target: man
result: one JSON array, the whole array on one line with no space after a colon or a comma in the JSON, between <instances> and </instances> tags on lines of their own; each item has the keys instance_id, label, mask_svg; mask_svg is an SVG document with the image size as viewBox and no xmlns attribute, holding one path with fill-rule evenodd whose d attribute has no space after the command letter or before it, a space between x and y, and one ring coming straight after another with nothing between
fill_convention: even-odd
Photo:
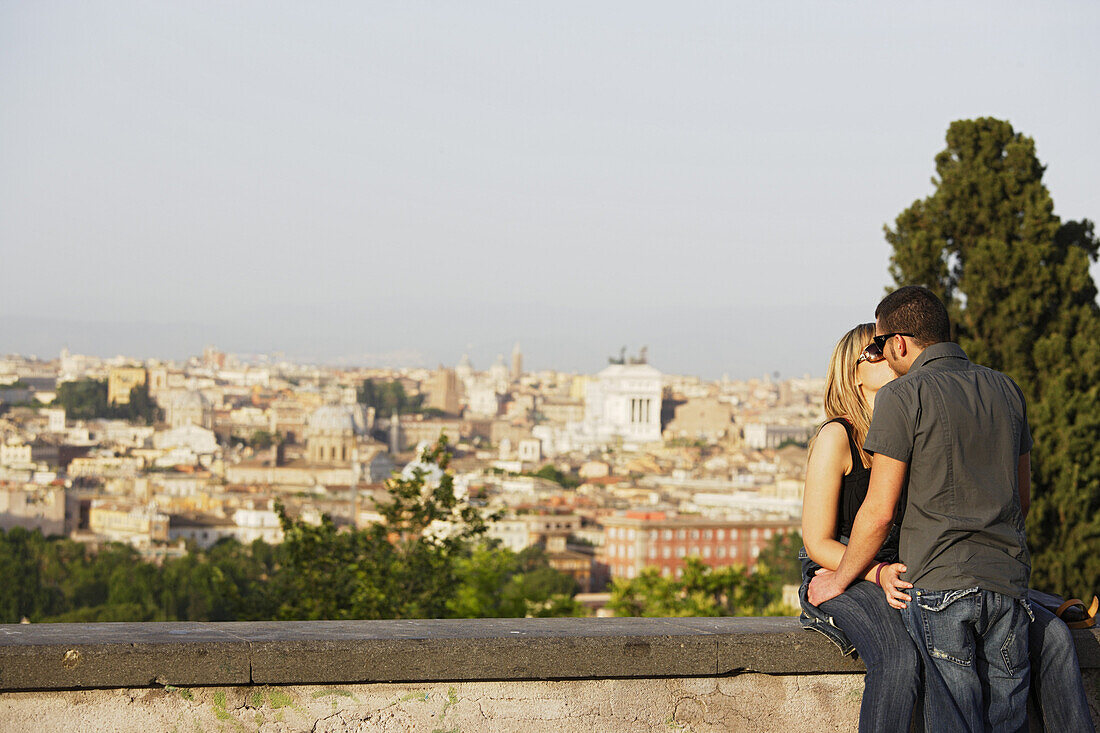
<instances>
[{"instance_id":1,"label":"man","mask_svg":"<svg viewBox=\"0 0 1100 733\"><path fill-rule=\"evenodd\" d=\"M960 347L949 341L950 325L944 304L928 289L909 285L887 295L876 309L876 341L899 378L880 389L864 448L875 454L867 497L859 511L844 557L835 572L823 571L810 585L809 600L816 605L838 595L868 567L889 529L909 475L899 553L913 585L902 615L925 663L926 729L938 731L1025 730L1029 667L1027 634L1031 611L1025 600L1030 571L1023 521L1029 501L1031 440L1022 393L1013 381L1001 373L972 364Z\"/></svg>"}]
</instances>

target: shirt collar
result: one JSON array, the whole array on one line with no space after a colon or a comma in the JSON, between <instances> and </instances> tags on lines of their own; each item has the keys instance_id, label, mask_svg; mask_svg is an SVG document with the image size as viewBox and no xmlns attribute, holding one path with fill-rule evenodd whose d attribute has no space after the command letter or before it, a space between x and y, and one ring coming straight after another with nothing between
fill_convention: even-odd
<instances>
[{"instance_id":1,"label":"shirt collar","mask_svg":"<svg viewBox=\"0 0 1100 733\"><path fill-rule=\"evenodd\" d=\"M949 358L968 360L967 356L963 349L957 344L952 342L941 342L926 347L922 352L915 360L911 366L910 371L922 367L935 360Z\"/></svg>"}]
</instances>

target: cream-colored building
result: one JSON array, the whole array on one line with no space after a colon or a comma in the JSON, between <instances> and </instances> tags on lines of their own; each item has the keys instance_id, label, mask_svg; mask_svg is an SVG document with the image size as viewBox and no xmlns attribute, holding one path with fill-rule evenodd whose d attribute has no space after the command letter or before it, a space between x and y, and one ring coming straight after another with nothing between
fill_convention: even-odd
<instances>
[{"instance_id":1,"label":"cream-colored building","mask_svg":"<svg viewBox=\"0 0 1100 733\"><path fill-rule=\"evenodd\" d=\"M32 445L21 442L12 442L0 444L0 466L11 468L34 468L35 464L32 459Z\"/></svg>"},{"instance_id":2,"label":"cream-colored building","mask_svg":"<svg viewBox=\"0 0 1100 733\"><path fill-rule=\"evenodd\" d=\"M665 429L665 437L672 438L718 440L726 437L732 429L732 408L729 403L712 397L691 398L675 407L673 417Z\"/></svg>"},{"instance_id":3,"label":"cream-colored building","mask_svg":"<svg viewBox=\"0 0 1100 733\"><path fill-rule=\"evenodd\" d=\"M661 441L661 425L660 421L662 398L661 372L649 365L644 363L610 364L588 383L585 404L584 433L599 442L622 440L624 444L634 445Z\"/></svg>"},{"instance_id":4,"label":"cream-colored building","mask_svg":"<svg viewBox=\"0 0 1100 733\"><path fill-rule=\"evenodd\" d=\"M209 430L213 428L213 409L209 400L199 390L182 390L170 392L164 402L165 420L171 429L178 428L188 425L196 425Z\"/></svg>"},{"instance_id":5,"label":"cream-colored building","mask_svg":"<svg viewBox=\"0 0 1100 733\"><path fill-rule=\"evenodd\" d=\"M71 477L94 477L103 478L135 476L142 470L144 464L141 458L126 456L86 456L74 458L69 464L68 473Z\"/></svg>"},{"instance_id":6,"label":"cream-colored building","mask_svg":"<svg viewBox=\"0 0 1100 733\"><path fill-rule=\"evenodd\" d=\"M306 431L307 459L310 463L322 465L348 465L355 457L359 437L367 432L366 420L361 407L357 405L332 405L319 408L311 414Z\"/></svg>"},{"instance_id":7,"label":"cream-colored building","mask_svg":"<svg viewBox=\"0 0 1100 733\"><path fill-rule=\"evenodd\" d=\"M216 436L213 431L193 423L184 423L169 430L156 433L153 437L153 446L160 450L168 450L174 448L185 448L197 455L207 455L216 453L219 447Z\"/></svg>"},{"instance_id":8,"label":"cream-colored building","mask_svg":"<svg viewBox=\"0 0 1100 733\"><path fill-rule=\"evenodd\" d=\"M425 407L437 409L449 415L456 415L459 411L460 384L454 370L440 367L432 376L426 387L427 396Z\"/></svg>"},{"instance_id":9,"label":"cream-colored building","mask_svg":"<svg viewBox=\"0 0 1100 733\"><path fill-rule=\"evenodd\" d=\"M63 488L53 487L28 487L6 488L0 487L0 530L9 530L17 526L30 530L38 529L46 536L66 534L66 493Z\"/></svg>"},{"instance_id":10,"label":"cream-colored building","mask_svg":"<svg viewBox=\"0 0 1100 733\"><path fill-rule=\"evenodd\" d=\"M93 500L89 512L89 529L100 538L111 541L125 542L137 546L146 546L153 542L163 542L168 540L169 516L157 510L154 505L134 504L101 500Z\"/></svg>"},{"instance_id":11,"label":"cream-colored building","mask_svg":"<svg viewBox=\"0 0 1100 733\"><path fill-rule=\"evenodd\" d=\"M129 404L131 390L135 387L146 385L147 373L144 367L136 366L120 366L111 368L108 373L108 403L118 405Z\"/></svg>"}]
</instances>

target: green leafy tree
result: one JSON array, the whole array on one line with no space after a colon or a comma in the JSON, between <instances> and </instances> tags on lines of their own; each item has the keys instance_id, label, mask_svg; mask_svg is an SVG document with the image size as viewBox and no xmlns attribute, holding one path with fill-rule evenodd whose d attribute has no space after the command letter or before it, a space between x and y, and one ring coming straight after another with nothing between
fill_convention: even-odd
<instances>
[{"instance_id":1,"label":"green leafy tree","mask_svg":"<svg viewBox=\"0 0 1100 733\"><path fill-rule=\"evenodd\" d=\"M55 403L64 408L68 417L72 419L92 419L108 417L110 413L107 401L107 384L105 380L83 379L78 381L63 382L58 385Z\"/></svg>"},{"instance_id":2,"label":"green leafy tree","mask_svg":"<svg viewBox=\"0 0 1100 733\"><path fill-rule=\"evenodd\" d=\"M534 545L516 553L483 543L458 563L459 585L454 595L448 602L448 615L455 617L583 616L583 609L573 598L575 584L572 578L551 568L542 549Z\"/></svg>"},{"instance_id":3,"label":"green leafy tree","mask_svg":"<svg viewBox=\"0 0 1100 733\"><path fill-rule=\"evenodd\" d=\"M283 440L283 436L277 433L273 433L265 430L255 430L248 442L252 448L262 450L267 449L277 444L281 444Z\"/></svg>"},{"instance_id":4,"label":"green leafy tree","mask_svg":"<svg viewBox=\"0 0 1100 733\"><path fill-rule=\"evenodd\" d=\"M801 564L798 558L798 553L803 544L801 533L797 531L775 534L761 552L757 559L757 567L764 567L783 584L792 585L799 585L802 579L801 570Z\"/></svg>"},{"instance_id":5,"label":"green leafy tree","mask_svg":"<svg viewBox=\"0 0 1100 733\"><path fill-rule=\"evenodd\" d=\"M780 607L781 589L778 579L765 569L750 573L740 566L713 568L706 565L697 557L687 557L682 578L663 578L657 568L647 567L634 579L616 579L613 583L609 606L616 616L641 616L654 617L677 616L754 616L786 613L786 609Z\"/></svg>"},{"instance_id":6,"label":"green leafy tree","mask_svg":"<svg viewBox=\"0 0 1100 733\"><path fill-rule=\"evenodd\" d=\"M580 479L575 474L563 472L552 464L548 463L529 475L533 477L545 479L558 484L564 488L575 488L581 484Z\"/></svg>"},{"instance_id":7,"label":"green leafy tree","mask_svg":"<svg viewBox=\"0 0 1100 733\"><path fill-rule=\"evenodd\" d=\"M401 382L396 380L385 381L366 379L357 391L357 401L367 407L374 407L381 414L390 415L395 409L403 414L407 414L422 411L423 395L410 398Z\"/></svg>"},{"instance_id":8,"label":"green leafy tree","mask_svg":"<svg viewBox=\"0 0 1100 733\"><path fill-rule=\"evenodd\" d=\"M148 385L142 384L131 388L128 404L115 406L110 411L110 416L134 422L139 422L145 424L152 424L159 420L162 412L149 394Z\"/></svg>"},{"instance_id":9,"label":"green leafy tree","mask_svg":"<svg viewBox=\"0 0 1100 733\"><path fill-rule=\"evenodd\" d=\"M983 118L952 122L947 132L947 147L935 157L934 193L903 211L885 237L893 249L889 271L897 285L921 284L935 291L949 307L957 341L974 361L1007 373L1019 384L1027 400L1034 446L1032 454L1032 505L1027 524L1035 587L1070 595L1093 592L1100 573L1100 426L1100 308L1088 265L1097 258L1098 246L1091 221L1063 221L1057 216L1032 139L1015 131L1007 121Z\"/></svg>"},{"instance_id":10,"label":"green leafy tree","mask_svg":"<svg viewBox=\"0 0 1100 733\"><path fill-rule=\"evenodd\" d=\"M161 412L156 403L149 394L148 385L139 385L131 388L129 403L120 405L109 404L107 400L108 387L106 380L83 379L75 381L65 382L58 385L55 404L65 408L67 416L73 419L120 419L147 424L151 424L160 419Z\"/></svg>"}]
</instances>

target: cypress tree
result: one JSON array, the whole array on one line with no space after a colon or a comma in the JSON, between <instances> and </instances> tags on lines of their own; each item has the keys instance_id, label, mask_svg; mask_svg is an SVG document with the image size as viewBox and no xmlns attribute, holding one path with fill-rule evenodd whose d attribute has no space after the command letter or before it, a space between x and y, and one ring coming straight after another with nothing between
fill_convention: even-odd
<instances>
[{"instance_id":1,"label":"cypress tree","mask_svg":"<svg viewBox=\"0 0 1100 733\"><path fill-rule=\"evenodd\" d=\"M973 361L1007 373L1019 384L1028 402L1032 438L1032 501L1027 535L1032 556L1032 587L1072 596L1091 596L1100 581L1100 309L1088 264L1097 258L1098 245L1091 221L1060 221L1042 177L1045 169L1036 154L1034 140L1015 131L1009 122L988 118L952 122L946 135L947 147L935 157L934 193L903 211L885 237L893 249L889 271L897 285L921 284L937 292L948 306L956 339Z\"/></svg>"}]
</instances>

